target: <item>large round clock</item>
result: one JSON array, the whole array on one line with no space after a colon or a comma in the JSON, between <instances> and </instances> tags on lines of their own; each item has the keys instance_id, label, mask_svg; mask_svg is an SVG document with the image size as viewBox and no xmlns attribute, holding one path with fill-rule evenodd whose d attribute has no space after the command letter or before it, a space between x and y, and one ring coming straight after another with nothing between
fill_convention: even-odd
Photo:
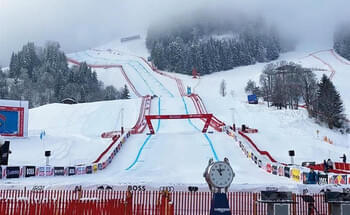
<instances>
[{"instance_id":1,"label":"large round clock","mask_svg":"<svg viewBox=\"0 0 350 215\"><path fill-rule=\"evenodd\" d=\"M227 162L222 161L218 161L209 166L207 175L210 183L211 183L211 185L218 188L222 188L229 187L232 182L235 175L229 163Z\"/></svg>"}]
</instances>

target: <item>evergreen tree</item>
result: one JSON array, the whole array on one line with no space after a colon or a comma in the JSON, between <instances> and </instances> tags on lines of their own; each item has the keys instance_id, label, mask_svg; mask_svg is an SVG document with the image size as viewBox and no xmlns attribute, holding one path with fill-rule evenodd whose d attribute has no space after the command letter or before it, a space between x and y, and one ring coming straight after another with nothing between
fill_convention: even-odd
<instances>
[{"instance_id":1,"label":"evergreen tree","mask_svg":"<svg viewBox=\"0 0 350 215\"><path fill-rule=\"evenodd\" d=\"M16 77L18 78L20 74L20 64L18 55L14 53L13 52L10 60L9 71L9 76L10 78L14 78Z\"/></svg>"},{"instance_id":2,"label":"evergreen tree","mask_svg":"<svg viewBox=\"0 0 350 215\"><path fill-rule=\"evenodd\" d=\"M231 69L237 66L248 65L257 62L264 62L277 59L281 50L280 45L279 38L276 31L269 29L265 23L259 19L252 21L243 21L240 23L232 23L232 21L226 21L222 23L215 18L207 22L203 20L194 20L178 25L157 26L153 24L148 30L146 42L148 48L151 54L151 58L153 62L159 69L182 73L190 74L193 66L202 74L210 74L218 71ZM219 39L213 36L218 34L232 34L233 37L229 39Z\"/></svg>"},{"instance_id":3,"label":"evergreen tree","mask_svg":"<svg viewBox=\"0 0 350 215\"><path fill-rule=\"evenodd\" d=\"M117 90L112 86L110 85L111 86L107 86L104 91L104 100L114 100L116 99L121 95L117 95L119 94Z\"/></svg>"},{"instance_id":4,"label":"evergreen tree","mask_svg":"<svg viewBox=\"0 0 350 215\"><path fill-rule=\"evenodd\" d=\"M12 53L11 59L9 77L13 78L13 82L6 87L7 83L7 77L0 71L0 96L6 96L6 89L8 89L7 97L10 99L22 99L29 100L30 107L34 107L45 104L55 102L59 102L66 97L73 98L79 102L89 102L103 100L104 98L109 99L115 99L120 97L120 92L111 87L104 89L102 82L98 81L96 72L92 71L85 62L78 66L72 68L68 68L66 56L60 49L60 45L55 42L48 42L44 48L35 47L33 43L28 43L17 53ZM128 93L125 93L125 97L128 97Z\"/></svg>"},{"instance_id":5,"label":"evergreen tree","mask_svg":"<svg viewBox=\"0 0 350 215\"><path fill-rule=\"evenodd\" d=\"M250 80L247 83L246 87L245 88L245 92L249 94L254 94L258 96L262 95L261 94L259 87L258 87L254 81Z\"/></svg>"},{"instance_id":6,"label":"evergreen tree","mask_svg":"<svg viewBox=\"0 0 350 215\"><path fill-rule=\"evenodd\" d=\"M336 52L343 57L349 60L350 60L350 30L349 23L345 23L337 27L334 37L334 41L333 46Z\"/></svg>"},{"instance_id":7,"label":"evergreen tree","mask_svg":"<svg viewBox=\"0 0 350 215\"><path fill-rule=\"evenodd\" d=\"M125 86L121 89L121 94L120 98L123 99L130 99L130 95L129 92L127 85L123 85Z\"/></svg>"},{"instance_id":8,"label":"evergreen tree","mask_svg":"<svg viewBox=\"0 0 350 215\"><path fill-rule=\"evenodd\" d=\"M0 65L0 99L7 99L8 97L9 91L9 87L7 81L7 77L6 75L2 70Z\"/></svg>"},{"instance_id":9,"label":"evergreen tree","mask_svg":"<svg viewBox=\"0 0 350 215\"><path fill-rule=\"evenodd\" d=\"M317 109L318 117L321 121L326 122L331 129L334 127L339 128L343 126L344 115L343 111L344 111L343 105L339 94L335 88L335 87L329 78L325 75L323 75L321 81L318 85L319 88L317 94Z\"/></svg>"}]
</instances>

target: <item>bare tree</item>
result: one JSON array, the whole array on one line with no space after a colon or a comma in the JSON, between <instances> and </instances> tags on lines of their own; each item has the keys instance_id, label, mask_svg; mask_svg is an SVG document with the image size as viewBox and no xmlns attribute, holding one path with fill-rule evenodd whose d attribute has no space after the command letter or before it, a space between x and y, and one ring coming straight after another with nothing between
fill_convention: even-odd
<instances>
[{"instance_id":1,"label":"bare tree","mask_svg":"<svg viewBox=\"0 0 350 215\"><path fill-rule=\"evenodd\" d=\"M225 97L227 93L226 90L226 84L225 80L222 80L220 84L220 95L224 97Z\"/></svg>"}]
</instances>

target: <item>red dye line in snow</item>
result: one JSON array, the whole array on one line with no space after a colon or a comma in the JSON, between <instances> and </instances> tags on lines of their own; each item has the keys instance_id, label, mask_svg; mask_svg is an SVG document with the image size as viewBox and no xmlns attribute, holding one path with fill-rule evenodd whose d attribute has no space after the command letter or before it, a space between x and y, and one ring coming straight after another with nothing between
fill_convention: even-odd
<instances>
[{"instance_id":1,"label":"red dye line in snow","mask_svg":"<svg viewBox=\"0 0 350 215\"><path fill-rule=\"evenodd\" d=\"M329 77L329 79L332 79L335 74L335 72L336 72L332 66L323 60L319 57L314 54L310 54L310 56L311 56L318 60L328 67L331 73Z\"/></svg>"},{"instance_id":2,"label":"red dye line in snow","mask_svg":"<svg viewBox=\"0 0 350 215\"><path fill-rule=\"evenodd\" d=\"M331 49L330 51L335 58L342 63L348 65L350 65L350 62L345 59L341 57L336 53L335 53L334 49Z\"/></svg>"}]
</instances>

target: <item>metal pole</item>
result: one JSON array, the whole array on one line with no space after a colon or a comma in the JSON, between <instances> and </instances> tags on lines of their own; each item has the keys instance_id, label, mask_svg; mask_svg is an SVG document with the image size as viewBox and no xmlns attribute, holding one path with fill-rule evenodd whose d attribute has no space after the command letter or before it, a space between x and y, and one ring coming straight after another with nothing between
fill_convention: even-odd
<instances>
[{"instance_id":1,"label":"metal pole","mask_svg":"<svg viewBox=\"0 0 350 215\"><path fill-rule=\"evenodd\" d=\"M125 133L124 132L123 120L123 116L124 108L122 108L121 111L121 134Z\"/></svg>"},{"instance_id":2,"label":"metal pole","mask_svg":"<svg viewBox=\"0 0 350 215\"><path fill-rule=\"evenodd\" d=\"M234 110L236 109L232 108L234 107L230 108L232 116L232 127L235 123Z\"/></svg>"}]
</instances>

